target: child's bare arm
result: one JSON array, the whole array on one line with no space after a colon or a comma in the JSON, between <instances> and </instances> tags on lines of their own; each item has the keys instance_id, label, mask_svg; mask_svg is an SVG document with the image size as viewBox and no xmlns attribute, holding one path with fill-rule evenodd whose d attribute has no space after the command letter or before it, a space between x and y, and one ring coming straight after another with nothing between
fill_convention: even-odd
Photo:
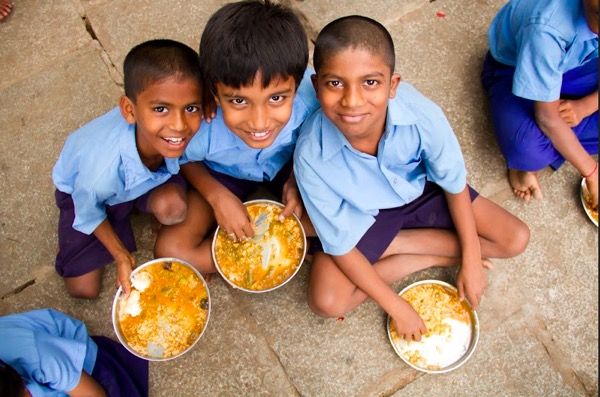
<instances>
[{"instance_id":1,"label":"child's bare arm","mask_svg":"<svg viewBox=\"0 0 600 397\"><path fill-rule=\"evenodd\" d=\"M107 218L95 229L94 234L98 239L107 249L114 259L117 270L117 282L122 288L126 296L129 295L130 289L130 276L135 263L135 259L124 245L113 229Z\"/></svg>"},{"instance_id":2,"label":"child's bare arm","mask_svg":"<svg viewBox=\"0 0 600 397\"><path fill-rule=\"evenodd\" d=\"M586 96L578 99L561 99L559 105L559 112L562 119L572 128L577 126L585 118L598 111L598 90Z\"/></svg>"},{"instance_id":3,"label":"child's bare arm","mask_svg":"<svg viewBox=\"0 0 600 397\"><path fill-rule=\"evenodd\" d=\"M399 335L408 340L420 340L422 334L427 332L424 322L409 304L403 299L388 285L380 277L366 258L354 247L349 253L339 256L332 256L336 264L345 275L361 290L373 299L392 317Z\"/></svg>"},{"instance_id":4,"label":"child's bare arm","mask_svg":"<svg viewBox=\"0 0 600 397\"><path fill-rule=\"evenodd\" d=\"M294 213L295 213L299 220L302 216L304 209L297 185L295 177L293 172L292 172L283 187L283 197L282 197L285 207L281 215L283 217L287 217Z\"/></svg>"},{"instance_id":5,"label":"child's bare arm","mask_svg":"<svg viewBox=\"0 0 600 397\"><path fill-rule=\"evenodd\" d=\"M67 393L71 397L105 397L106 393L100 384L96 380L86 373L82 372L80 380L76 387L72 390Z\"/></svg>"},{"instance_id":6,"label":"child's bare arm","mask_svg":"<svg viewBox=\"0 0 600 397\"><path fill-rule=\"evenodd\" d=\"M466 185L462 192L455 194L445 192L445 196L447 200L450 213L453 220L461 247L461 251L462 261L460 270L457 277L457 287L461 298L466 297L474 309L476 309L487 285L486 275L483 266L481 255L481 248L474 217L468 188Z\"/></svg>"},{"instance_id":7,"label":"child's bare arm","mask_svg":"<svg viewBox=\"0 0 600 397\"><path fill-rule=\"evenodd\" d=\"M254 231L246 209L242 202L228 189L224 186L209 173L203 164L196 162L182 165L182 172L185 177L192 185L206 200L212 208L218 225L232 238L240 240L254 236Z\"/></svg>"},{"instance_id":8,"label":"child's bare arm","mask_svg":"<svg viewBox=\"0 0 600 397\"><path fill-rule=\"evenodd\" d=\"M550 140L557 151L578 170L581 175L585 176L588 189L590 192L593 206L597 207L598 199L597 163L586 151L571 128L560 115L560 100L552 102L535 102L535 115L537 124Z\"/></svg>"}]
</instances>

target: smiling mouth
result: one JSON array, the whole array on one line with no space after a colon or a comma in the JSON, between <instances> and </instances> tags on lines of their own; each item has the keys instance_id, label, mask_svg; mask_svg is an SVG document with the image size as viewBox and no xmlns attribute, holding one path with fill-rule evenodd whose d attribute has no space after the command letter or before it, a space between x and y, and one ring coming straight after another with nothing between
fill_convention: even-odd
<instances>
[{"instance_id":1,"label":"smiling mouth","mask_svg":"<svg viewBox=\"0 0 600 397\"><path fill-rule=\"evenodd\" d=\"M266 139L271 135L272 131L273 130L263 130L265 131L260 131L250 132L250 134L253 139L254 140L261 141Z\"/></svg>"},{"instance_id":2,"label":"smiling mouth","mask_svg":"<svg viewBox=\"0 0 600 397\"><path fill-rule=\"evenodd\" d=\"M364 114L340 114L339 116L340 118L343 122L352 124L361 122L368 115Z\"/></svg>"},{"instance_id":3,"label":"smiling mouth","mask_svg":"<svg viewBox=\"0 0 600 397\"><path fill-rule=\"evenodd\" d=\"M168 143L172 145L179 145L183 143L185 139L182 137L163 137L162 139L166 141Z\"/></svg>"}]
</instances>

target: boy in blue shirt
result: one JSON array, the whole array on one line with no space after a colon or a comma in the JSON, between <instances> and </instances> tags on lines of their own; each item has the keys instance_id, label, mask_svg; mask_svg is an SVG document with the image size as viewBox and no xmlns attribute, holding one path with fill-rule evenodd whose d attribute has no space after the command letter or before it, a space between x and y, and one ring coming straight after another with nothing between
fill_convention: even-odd
<instances>
[{"instance_id":1,"label":"boy in blue shirt","mask_svg":"<svg viewBox=\"0 0 600 397\"><path fill-rule=\"evenodd\" d=\"M114 260L117 268L117 281L128 294L130 287L129 276L136 261L130 252L135 250L135 242L128 215L136 208L152 213L161 224L168 225L183 221L187 209L184 180L179 175L179 159L201 122L201 81L197 53L186 45L170 40L152 40L134 47L125 58L124 65L125 94L121 99L118 107L78 129L68 137L52 174L56 190L56 201L60 210L59 229L59 250L56 260L56 270L64 279L67 290L73 297L96 298L100 292L102 267Z\"/></svg>"},{"instance_id":2,"label":"boy in blue shirt","mask_svg":"<svg viewBox=\"0 0 600 397\"><path fill-rule=\"evenodd\" d=\"M34 397L49 396L81 396L142 397L148 395L148 362L131 354L120 344L108 338L100 336L90 337L85 326L82 322L53 309L42 309L13 314L0 317L0 394L4 397L29 395Z\"/></svg>"},{"instance_id":3,"label":"boy in blue shirt","mask_svg":"<svg viewBox=\"0 0 600 397\"><path fill-rule=\"evenodd\" d=\"M318 106L306 67L308 59L308 48L306 35L300 21L289 8L266 1L251 0L227 4L216 12L207 22L200 41L201 68L206 87L218 105L216 116L210 124L205 122L186 150L184 161L191 161L182 166L182 172L195 189L189 192L187 217L182 224L161 228L155 249L155 256L177 256L193 264L203 273L215 272L211 254L211 241L216 222L233 239L244 239L254 236L254 231L243 201L260 186L264 186L283 201L285 208L282 215L287 216L294 212L299 216L309 234L311 229L306 216L302 216L302 206L291 169L292 156L300 125Z\"/></svg>"},{"instance_id":4,"label":"boy in blue shirt","mask_svg":"<svg viewBox=\"0 0 600 397\"><path fill-rule=\"evenodd\" d=\"M507 162L509 181L515 195L526 201L532 197L543 198L537 172L549 166L556 170L567 159L585 179L592 198L592 205L597 208L598 196L598 164L591 155L598 153L598 0L512 0L505 5L494 18L488 32L490 50L486 57L482 74L482 82L489 97L495 134L501 150Z\"/></svg>"},{"instance_id":5,"label":"boy in blue shirt","mask_svg":"<svg viewBox=\"0 0 600 397\"><path fill-rule=\"evenodd\" d=\"M368 297L372 298L391 316L400 335L407 339L419 340L426 329L420 317L389 285L413 272L432 266L462 263L456 280L460 296L468 298L473 307L477 307L487 283L484 267L490 264L482 258L516 256L524 250L529 238L528 227L499 206L480 196L467 185L465 165L457 140L441 109L394 73L394 46L390 35L380 23L366 17L350 16L331 21L319 34L314 51L315 76L313 80L321 108L303 124L294 157L294 171L306 209L325 251L314 253L309 288L309 306L318 314L330 317L340 316L356 307Z\"/></svg>"}]
</instances>

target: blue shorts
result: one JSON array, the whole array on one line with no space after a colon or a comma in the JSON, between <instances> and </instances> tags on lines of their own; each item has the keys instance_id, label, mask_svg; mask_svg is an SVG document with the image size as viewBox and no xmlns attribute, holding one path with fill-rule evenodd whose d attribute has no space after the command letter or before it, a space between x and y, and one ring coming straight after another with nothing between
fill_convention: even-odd
<instances>
[{"instance_id":1,"label":"blue shorts","mask_svg":"<svg viewBox=\"0 0 600 397\"><path fill-rule=\"evenodd\" d=\"M534 101L512 95L513 74L516 68L497 62L488 51L481 76L482 83L489 97L493 127L500 148L507 162L508 168L524 171L537 171L549 166L555 169L559 168L565 160L561 154L555 149L550 140L541 130L535 121L534 106ZM598 57L583 65L564 74L561 90L561 98L566 99L580 98L593 92L598 89ZM598 111L582 120L573 130L581 143L589 154L598 154Z\"/></svg>"},{"instance_id":2,"label":"blue shorts","mask_svg":"<svg viewBox=\"0 0 600 397\"><path fill-rule=\"evenodd\" d=\"M113 262L113 257L93 233L88 235L75 230L72 226L75 218L74 204L71 196L56 189L55 194L56 203L59 209L58 236L58 252L55 263L55 268L60 277L77 277L95 270ZM134 200L106 207L107 218L119 238L130 252L136 251L136 246L133 232L130 222L130 215L135 208L143 212L148 212L148 200L152 190ZM179 175L174 175L166 183L174 183L186 188L186 183L183 177Z\"/></svg>"},{"instance_id":3,"label":"blue shorts","mask_svg":"<svg viewBox=\"0 0 600 397\"><path fill-rule=\"evenodd\" d=\"M378 261L397 234L403 229L431 228L442 229L454 229L454 224L449 211L444 191L436 183L426 182L422 195L404 206L388 209L381 209L375 218L375 222L360 239L356 247L372 264ZM323 252L323 246L317 237L309 238L310 242L309 253ZM471 201L475 199L479 194L468 185Z\"/></svg>"}]
</instances>

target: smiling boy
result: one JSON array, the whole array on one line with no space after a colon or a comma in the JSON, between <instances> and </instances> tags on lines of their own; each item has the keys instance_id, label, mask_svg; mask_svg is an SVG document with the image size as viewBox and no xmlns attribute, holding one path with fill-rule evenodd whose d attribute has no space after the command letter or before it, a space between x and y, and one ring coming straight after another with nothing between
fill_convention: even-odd
<instances>
[{"instance_id":1,"label":"smiling boy","mask_svg":"<svg viewBox=\"0 0 600 397\"><path fill-rule=\"evenodd\" d=\"M176 256L188 261L205 273L215 272L211 254L211 237L217 223L233 239L244 239L254 236L254 230L243 202L262 185L282 200L285 205L283 217L296 212L309 234L312 229L306 216L302 216L303 209L292 171L292 156L301 123L319 106L306 69L308 58L308 48L306 34L297 16L289 8L266 1L249 0L225 5L210 18L203 32L200 44L201 67L206 86L218 105L216 116L210 124L205 122L186 150L182 172L194 188L188 192L188 212L185 221L177 225L161 228L155 249L155 256Z\"/></svg>"},{"instance_id":2,"label":"smiling boy","mask_svg":"<svg viewBox=\"0 0 600 397\"><path fill-rule=\"evenodd\" d=\"M68 292L75 297L94 298L99 294L103 266L114 260L117 268L117 281L128 294L130 286L129 276L135 264L131 251L135 251L135 242L128 215L136 208L152 213L161 224L168 225L184 220L187 209L184 180L179 175L179 159L187 145L200 126L201 79L197 53L183 44L169 40L152 40L134 47L125 58L124 65L125 94L121 99L118 107L83 126L68 137L52 174L56 190L56 201L60 211L58 236L59 250L56 260L56 270L64 279Z\"/></svg>"},{"instance_id":3,"label":"smiling boy","mask_svg":"<svg viewBox=\"0 0 600 397\"><path fill-rule=\"evenodd\" d=\"M366 17L350 16L338 19L325 26L317 38L314 54L315 75L313 80L321 108L303 124L294 157L294 172L309 216L322 244L323 252L316 252L313 258L309 287L309 306L318 314L328 317L338 317L355 308L368 297L374 299L392 318L400 336L417 341L426 330L421 318L389 285L414 272L431 266L461 264L456 281L460 296L468 298L473 307L477 307L487 284L484 267L490 267L486 257L513 257L524 250L530 237L527 226L499 206L480 196L467 185L465 164L457 141L441 109L394 73L394 46L390 35L382 24Z\"/></svg>"}]
</instances>

